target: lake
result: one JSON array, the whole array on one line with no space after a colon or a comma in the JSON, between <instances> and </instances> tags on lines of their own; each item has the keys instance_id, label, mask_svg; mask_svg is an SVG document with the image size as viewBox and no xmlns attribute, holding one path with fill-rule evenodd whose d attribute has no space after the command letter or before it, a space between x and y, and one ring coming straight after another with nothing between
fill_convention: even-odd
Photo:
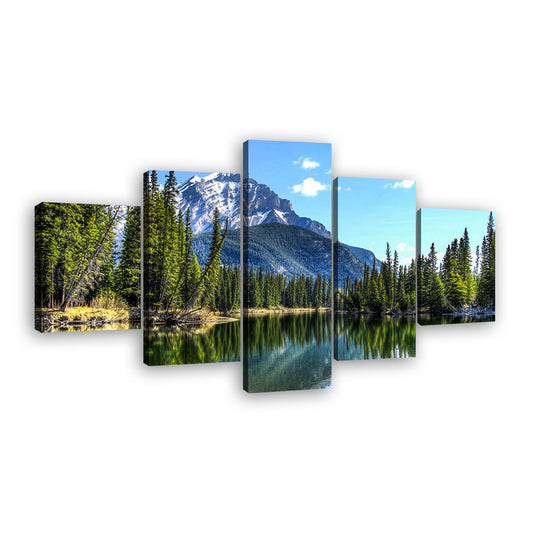
<instances>
[{"instance_id":1,"label":"lake","mask_svg":"<svg viewBox=\"0 0 533 533\"><path fill-rule=\"evenodd\" d=\"M354 360L400 358L416 357L416 325L414 317L402 317L359 315L335 314L335 359L340 360Z\"/></svg>"},{"instance_id":2,"label":"lake","mask_svg":"<svg viewBox=\"0 0 533 533\"><path fill-rule=\"evenodd\" d=\"M434 325L451 324L466 323L489 322L495 322L495 315L488 315L470 316L462 315L458 316L448 315L435 315L418 313L418 323L421 325Z\"/></svg>"},{"instance_id":3,"label":"lake","mask_svg":"<svg viewBox=\"0 0 533 533\"><path fill-rule=\"evenodd\" d=\"M331 316L329 312L310 311L295 313L271 313L255 317L244 318L244 382L245 389L249 392L265 392L327 388L331 387Z\"/></svg>"},{"instance_id":4,"label":"lake","mask_svg":"<svg viewBox=\"0 0 533 533\"><path fill-rule=\"evenodd\" d=\"M228 322L192 324L177 326L152 326L144 329L144 361L149 365L165 365L206 363L240 361L240 328L239 321Z\"/></svg>"}]
</instances>

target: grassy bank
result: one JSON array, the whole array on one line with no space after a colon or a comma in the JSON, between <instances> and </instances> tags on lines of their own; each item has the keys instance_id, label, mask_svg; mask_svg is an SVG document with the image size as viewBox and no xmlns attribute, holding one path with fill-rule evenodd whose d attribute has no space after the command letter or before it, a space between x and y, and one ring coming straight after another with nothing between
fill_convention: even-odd
<instances>
[{"instance_id":1,"label":"grassy bank","mask_svg":"<svg viewBox=\"0 0 533 533\"><path fill-rule=\"evenodd\" d=\"M100 323L105 324L117 322L126 322L130 320L140 320L140 308L120 309L95 308L83 306L84 307L73 307L61 312L58 308L52 309L40 308L35 311L35 320L42 325L65 325L98 324Z\"/></svg>"},{"instance_id":2,"label":"grassy bank","mask_svg":"<svg viewBox=\"0 0 533 533\"><path fill-rule=\"evenodd\" d=\"M270 309L264 308L257 308L245 309L245 313L249 316L253 315L254 316L274 314L287 314L306 313L319 311L322 312L328 311L331 309L328 307L312 308L290 308L279 307Z\"/></svg>"},{"instance_id":3,"label":"grassy bank","mask_svg":"<svg viewBox=\"0 0 533 533\"><path fill-rule=\"evenodd\" d=\"M196 324L239 321L239 311L225 313L217 312L213 312L206 309L200 309L195 312L185 316L170 312L165 313L151 312L146 312L144 319L145 324L150 325L169 325L192 324Z\"/></svg>"}]
</instances>

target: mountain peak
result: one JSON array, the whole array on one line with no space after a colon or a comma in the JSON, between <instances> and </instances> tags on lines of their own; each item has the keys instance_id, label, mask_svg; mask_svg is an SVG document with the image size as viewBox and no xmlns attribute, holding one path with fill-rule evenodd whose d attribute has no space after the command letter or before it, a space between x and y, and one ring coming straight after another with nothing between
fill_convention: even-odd
<instances>
[{"instance_id":1,"label":"mountain peak","mask_svg":"<svg viewBox=\"0 0 533 533\"><path fill-rule=\"evenodd\" d=\"M178 208L184 211L189 207L193 232L194 234L212 231L212 219L215 208L217 207L222 220L228 219L229 229L236 229L240 227L240 174L215 172L202 177L195 175L176 187L179 193L177 203Z\"/></svg>"},{"instance_id":2,"label":"mountain peak","mask_svg":"<svg viewBox=\"0 0 533 533\"><path fill-rule=\"evenodd\" d=\"M223 221L227 218L229 229L238 229L240 225L240 175L235 173L225 173L215 172L202 177L195 175L178 186L178 207L184 211L189 208L193 230L195 234L211 231L214 211L216 207ZM322 236L331 237L329 232L321 223L296 214L290 201L281 197L266 185L260 183L253 179L249 179L247 210L249 214L247 222L250 226L274 222L302 227L310 230Z\"/></svg>"},{"instance_id":3,"label":"mountain peak","mask_svg":"<svg viewBox=\"0 0 533 533\"><path fill-rule=\"evenodd\" d=\"M225 181L229 181L240 182L240 174L228 173L214 172L202 177L195 175L190 178L185 182L184 181L183 187L187 184L203 183L214 180Z\"/></svg>"},{"instance_id":4,"label":"mountain peak","mask_svg":"<svg viewBox=\"0 0 533 533\"><path fill-rule=\"evenodd\" d=\"M306 217L301 217L296 214L290 201L281 197L266 185L250 178L248 186L248 197L246 200L248 224L250 226L267 223L279 223L298 226L313 231L318 234L325 237L330 237L330 233L323 224Z\"/></svg>"}]
</instances>

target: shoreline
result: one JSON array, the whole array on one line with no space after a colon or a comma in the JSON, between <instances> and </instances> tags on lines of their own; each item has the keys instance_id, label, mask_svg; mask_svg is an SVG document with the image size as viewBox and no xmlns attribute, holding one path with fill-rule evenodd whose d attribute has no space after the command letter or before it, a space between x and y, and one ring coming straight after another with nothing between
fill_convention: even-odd
<instances>
[{"instance_id":1,"label":"shoreline","mask_svg":"<svg viewBox=\"0 0 533 533\"><path fill-rule=\"evenodd\" d=\"M368 310L360 311L352 311L340 310L335 312L336 315L352 315L359 316L382 317L388 317L392 318L401 317L416 317L416 310L412 310L400 312L392 312L388 311L384 312L366 311Z\"/></svg>"},{"instance_id":2,"label":"shoreline","mask_svg":"<svg viewBox=\"0 0 533 533\"><path fill-rule=\"evenodd\" d=\"M238 318L226 317L214 317L210 320L201 320L179 321L170 319L166 320L158 320L146 321L145 319L144 325L148 327L157 326L189 326L205 324L214 324L221 323L238 322L239 320Z\"/></svg>"},{"instance_id":3,"label":"shoreline","mask_svg":"<svg viewBox=\"0 0 533 533\"><path fill-rule=\"evenodd\" d=\"M433 311L427 306L422 309L418 309L418 315L433 316L442 316L465 317L474 317L495 316L496 312L495 309L489 306L482 308L474 306L458 310L451 308L446 308Z\"/></svg>"},{"instance_id":4,"label":"shoreline","mask_svg":"<svg viewBox=\"0 0 533 533\"><path fill-rule=\"evenodd\" d=\"M240 315L238 311L232 311L225 314L217 314L221 312L212 313L208 312L198 313L196 316L192 314L188 320L179 320L175 315L169 314L161 314L163 315L152 314L144 317L143 323L145 327L158 326L181 326L207 324L226 323L240 320ZM229 315L237 315L235 316L227 316Z\"/></svg>"},{"instance_id":5,"label":"shoreline","mask_svg":"<svg viewBox=\"0 0 533 533\"><path fill-rule=\"evenodd\" d=\"M136 323L140 322L140 308L133 308L120 310L84 307L67 308L64 312L56 308L48 309L35 309L34 320L36 329L41 330L41 328L53 327L64 328L78 326L102 327L107 325L121 323Z\"/></svg>"},{"instance_id":6,"label":"shoreline","mask_svg":"<svg viewBox=\"0 0 533 533\"><path fill-rule=\"evenodd\" d=\"M489 311L487 312L474 313L464 312L433 312L435 313L427 312L419 312L417 316L440 317L444 316L459 317L470 317L474 318L479 317L488 317L496 315L495 311Z\"/></svg>"},{"instance_id":7,"label":"shoreline","mask_svg":"<svg viewBox=\"0 0 533 533\"><path fill-rule=\"evenodd\" d=\"M274 308L270 309L262 308L258 308L244 309L242 313L246 316L256 316L274 314L292 314L321 312L325 312L330 311L330 307L322 307L320 308Z\"/></svg>"}]
</instances>

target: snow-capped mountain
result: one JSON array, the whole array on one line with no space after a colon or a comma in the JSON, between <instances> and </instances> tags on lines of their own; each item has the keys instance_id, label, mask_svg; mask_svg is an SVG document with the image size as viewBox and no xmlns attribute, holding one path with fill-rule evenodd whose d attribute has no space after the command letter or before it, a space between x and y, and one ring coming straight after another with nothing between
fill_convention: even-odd
<instances>
[{"instance_id":1,"label":"snow-capped mountain","mask_svg":"<svg viewBox=\"0 0 533 533\"><path fill-rule=\"evenodd\" d=\"M184 214L189 207L193 233L195 234L207 232L212 230L212 221L215 208L218 208L222 222L227 218L229 229L236 229L240 227L240 175L229 173L213 173L204 177L194 176L177 187L179 192L178 199L178 207Z\"/></svg>"},{"instance_id":2,"label":"snow-capped mountain","mask_svg":"<svg viewBox=\"0 0 533 533\"><path fill-rule=\"evenodd\" d=\"M331 266L329 232L321 223L296 214L289 200L282 198L267 186L250 178L246 206L249 225L254 226L249 233L249 260L251 265L294 275L317 272L328 276ZM194 248L201 265L207 259L210 243L214 209L218 208L222 223L227 217L229 230L239 230L240 226L240 175L231 173L213 173L203 177L193 176L178 186L178 206L184 214L189 207L194 236ZM339 276L343 279L348 276L357 280L363 276L363 263L373 264L374 254L368 250L339 244ZM222 263L238 265L240 260L240 235L238 231L229 232L222 251ZM277 224L298 226L304 230L293 231ZM274 235L283 237L278 243ZM376 259L378 269L381 263Z\"/></svg>"},{"instance_id":3,"label":"snow-capped mountain","mask_svg":"<svg viewBox=\"0 0 533 533\"><path fill-rule=\"evenodd\" d=\"M238 229L240 225L240 174L224 173L213 173L203 177L195 176L178 186L178 207L185 213L189 207L193 232L197 234L212 231L212 221L214 210L218 208L222 222L227 218L229 229ZM321 223L296 214L289 200L281 198L267 186L250 178L247 204L248 224L252 226L274 222L302 227L326 237L331 237L328 231Z\"/></svg>"},{"instance_id":4,"label":"snow-capped mountain","mask_svg":"<svg viewBox=\"0 0 533 533\"><path fill-rule=\"evenodd\" d=\"M289 200L281 198L266 185L259 183L253 179L249 179L249 184L246 207L248 219L248 224L252 226L267 223L279 223L298 226L308 229L324 237L331 237L330 233L323 224L306 217L301 217L296 214Z\"/></svg>"}]
</instances>

